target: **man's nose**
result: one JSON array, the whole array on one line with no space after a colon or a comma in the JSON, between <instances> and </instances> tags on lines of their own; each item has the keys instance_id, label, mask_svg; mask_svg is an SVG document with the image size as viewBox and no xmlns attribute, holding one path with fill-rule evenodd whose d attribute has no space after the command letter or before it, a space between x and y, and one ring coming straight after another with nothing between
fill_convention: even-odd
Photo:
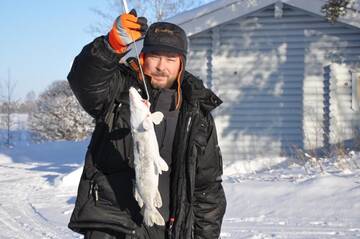
<instances>
[{"instance_id":1,"label":"man's nose","mask_svg":"<svg viewBox=\"0 0 360 239\"><path fill-rule=\"evenodd\" d=\"M165 62L163 58L161 56L159 60L157 63L156 67L158 71L164 71L165 67Z\"/></svg>"}]
</instances>

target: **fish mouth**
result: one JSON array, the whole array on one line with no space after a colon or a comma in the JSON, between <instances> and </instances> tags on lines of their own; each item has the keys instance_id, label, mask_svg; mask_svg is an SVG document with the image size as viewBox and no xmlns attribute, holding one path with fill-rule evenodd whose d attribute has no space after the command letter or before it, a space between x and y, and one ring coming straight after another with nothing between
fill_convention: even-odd
<instances>
[{"instance_id":1,"label":"fish mouth","mask_svg":"<svg viewBox=\"0 0 360 239\"><path fill-rule=\"evenodd\" d=\"M134 101L135 99L134 95L131 93L129 94L130 100Z\"/></svg>"},{"instance_id":2,"label":"fish mouth","mask_svg":"<svg viewBox=\"0 0 360 239\"><path fill-rule=\"evenodd\" d=\"M130 88L129 92L129 96L130 100L135 101L137 100L137 96L136 95L137 91L133 88Z\"/></svg>"}]
</instances>

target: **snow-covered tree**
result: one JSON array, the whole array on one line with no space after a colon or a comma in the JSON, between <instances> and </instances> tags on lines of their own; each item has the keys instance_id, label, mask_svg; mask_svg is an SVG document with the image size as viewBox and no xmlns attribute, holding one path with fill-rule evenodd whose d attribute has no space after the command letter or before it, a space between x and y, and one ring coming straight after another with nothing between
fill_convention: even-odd
<instances>
[{"instance_id":1,"label":"snow-covered tree","mask_svg":"<svg viewBox=\"0 0 360 239\"><path fill-rule=\"evenodd\" d=\"M322 10L328 20L333 23L337 21L337 20L340 16L344 16L350 12L359 12L359 3L355 0L327 0L325 4L323 5Z\"/></svg>"},{"instance_id":2,"label":"snow-covered tree","mask_svg":"<svg viewBox=\"0 0 360 239\"><path fill-rule=\"evenodd\" d=\"M50 140L80 140L86 138L91 133L94 124L92 119L81 107L77 101L67 81L55 81L40 95L36 101L35 111L30 114L29 121L30 128L33 134L33 138L37 141Z\"/></svg>"}]
</instances>

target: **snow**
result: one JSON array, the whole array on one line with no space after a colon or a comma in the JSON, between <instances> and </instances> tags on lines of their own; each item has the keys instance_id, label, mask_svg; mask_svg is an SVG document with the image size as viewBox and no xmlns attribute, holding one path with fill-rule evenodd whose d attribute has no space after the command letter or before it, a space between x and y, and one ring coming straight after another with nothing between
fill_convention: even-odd
<instances>
[{"instance_id":1,"label":"snow","mask_svg":"<svg viewBox=\"0 0 360 239\"><path fill-rule=\"evenodd\" d=\"M59 186L59 187L63 188L74 187L74 182L79 182L80 180L81 175L83 170L83 167L79 167L79 168L72 172L67 175L63 176L60 181Z\"/></svg>"},{"instance_id":2,"label":"snow","mask_svg":"<svg viewBox=\"0 0 360 239\"><path fill-rule=\"evenodd\" d=\"M337 158L321 159L321 164L310 155L305 155L308 161L301 163L285 157L266 157L243 161L224 161L223 184L227 199L227 208L221 233L222 239L236 239L243 238L256 239L279 238L300 239L317 238L360 238L360 152L352 152L348 155ZM12 148L0 147L0 239L25 239L69 239L82 238L82 236L69 230L67 226L76 198L77 186L81 176L83 161L89 141L73 142L67 141L32 144L25 142L27 115L14 115L15 127L19 132ZM276 2L275 0L218 0L167 20L188 26L188 33L193 34L207 28L260 9ZM318 13L323 0L310 1L284 0L282 2L307 10ZM343 64L332 64L332 72L336 72L340 83L349 80L348 70ZM359 14L355 16L347 16L348 23L360 27ZM5 136L4 125L0 125L0 139ZM194 19L200 19L201 24L194 24ZM220 14L222 10L227 14Z\"/></svg>"},{"instance_id":3,"label":"snow","mask_svg":"<svg viewBox=\"0 0 360 239\"><path fill-rule=\"evenodd\" d=\"M323 171L308 164L299 165L287 158L281 157L275 158L271 157L249 161L243 161L228 163L224 162L224 170L223 183L227 199L227 209L223 223L221 237L225 239L254 238L360 238L360 153L352 152L345 160L348 164L347 170L339 170L338 163L342 160L324 160ZM88 141L76 142L68 142L64 141L39 144L22 144L10 149L0 148L0 238L37 238L51 239L59 238L64 239L83 238L78 234L71 231L66 227L75 203L77 187L82 171L83 160Z\"/></svg>"},{"instance_id":4,"label":"snow","mask_svg":"<svg viewBox=\"0 0 360 239\"><path fill-rule=\"evenodd\" d=\"M231 208L236 210L227 210L223 226L223 233L232 238L332 238L355 238L360 236L359 224L360 220L360 204L357 199L360 195L360 186L359 175L353 175L349 177L338 175L319 175L312 177L307 177L302 174L285 174L281 172L272 171L267 173L242 177L227 178L225 185L225 191Z\"/></svg>"},{"instance_id":5,"label":"snow","mask_svg":"<svg viewBox=\"0 0 360 239\"><path fill-rule=\"evenodd\" d=\"M81 168L88 140L81 142L52 142L41 144L21 144L15 147L9 149L5 148L0 148L0 239L15 238L80 238L80 235L72 232L66 227L74 205L77 186L80 177L75 176L76 169Z\"/></svg>"},{"instance_id":6,"label":"snow","mask_svg":"<svg viewBox=\"0 0 360 239\"><path fill-rule=\"evenodd\" d=\"M336 83L340 84L339 85L349 81L351 80L351 76L349 66L344 63L339 64L337 63L332 63L330 66L330 74L331 78L336 78Z\"/></svg>"}]
</instances>

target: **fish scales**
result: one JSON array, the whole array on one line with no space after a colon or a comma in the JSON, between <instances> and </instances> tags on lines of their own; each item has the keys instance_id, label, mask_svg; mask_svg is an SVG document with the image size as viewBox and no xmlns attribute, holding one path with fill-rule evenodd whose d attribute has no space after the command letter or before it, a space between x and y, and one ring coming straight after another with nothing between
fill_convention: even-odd
<instances>
[{"instance_id":1,"label":"fish scales","mask_svg":"<svg viewBox=\"0 0 360 239\"><path fill-rule=\"evenodd\" d=\"M168 171L168 166L164 160L160 156L158 144L153 123L154 124L159 124L162 120L164 116L161 112L150 113L150 103L142 98L135 88L131 87L129 90L130 110L130 120L131 128L134 144L134 153L135 179L134 196L141 208L144 208L144 224L148 226L159 225L165 225L165 222L158 210L162 205L162 200L158 189L159 175L163 171Z\"/></svg>"}]
</instances>

